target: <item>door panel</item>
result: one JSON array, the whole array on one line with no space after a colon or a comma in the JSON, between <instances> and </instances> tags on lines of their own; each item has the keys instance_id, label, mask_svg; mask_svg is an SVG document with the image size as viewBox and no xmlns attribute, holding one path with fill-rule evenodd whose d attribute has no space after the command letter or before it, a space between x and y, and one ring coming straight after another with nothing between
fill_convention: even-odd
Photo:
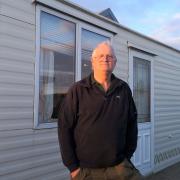
<instances>
[{"instance_id":1,"label":"door panel","mask_svg":"<svg viewBox=\"0 0 180 180\"><path fill-rule=\"evenodd\" d=\"M142 58L141 54L139 53L134 53L134 54L131 59L131 64L133 73L131 75L131 81L132 86L131 86L135 103L137 108L138 116L138 140L136 152L134 154L132 160L133 161L135 166L140 170L142 174L146 174L152 171L152 166L151 149L152 143L151 134L152 130L151 111L151 61L146 58Z\"/></svg>"}]
</instances>

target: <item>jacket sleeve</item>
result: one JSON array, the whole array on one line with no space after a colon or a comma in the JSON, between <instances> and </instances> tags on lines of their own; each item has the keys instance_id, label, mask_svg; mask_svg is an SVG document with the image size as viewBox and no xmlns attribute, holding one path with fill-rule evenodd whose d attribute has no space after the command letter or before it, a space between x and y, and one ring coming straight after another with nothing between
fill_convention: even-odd
<instances>
[{"instance_id":1,"label":"jacket sleeve","mask_svg":"<svg viewBox=\"0 0 180 180\"><path fill-rule=\"evenodd\" d=\"M68 92L61 107L60 108L58 119L58 133L60 148L62 159L64 164L70 171L71 172L79 167L79 162L76 155L75 148L76 146L74 140L74 135L73 137L74 131L74 127L76 123L76 112L77 98L75 97L75 93L72 87Z\"/></svg>"},{"instance_id":2,"label":"jacket sleeve","mask_svg":"<svg viewBox=\"0 0 180 180\"><path fill-rule=\"evenodd\" d=\"M126 158L130 160L130 159L135 151L137 146L138 127L137 126L137 112L136 108L132 95L130 88L128 86L128 93L129 109L128 118L126 134L126 145L125 152Z\"/></svg>"}]
</instances>

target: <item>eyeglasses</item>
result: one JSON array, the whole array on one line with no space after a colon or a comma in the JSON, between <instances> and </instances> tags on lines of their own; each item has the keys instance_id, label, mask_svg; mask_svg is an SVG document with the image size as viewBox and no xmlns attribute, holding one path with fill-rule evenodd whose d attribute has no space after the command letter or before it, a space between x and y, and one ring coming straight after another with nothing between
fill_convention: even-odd
<instances>
[{"instance_id":1,"label":"eyeglasses","mask_svg":"<svg viewBox=\"0 0 180 180\"><path fill-rule=\"evenodd\" d=\"M115 59L113 55L105 55L101 54L103 55L95 56L94 58L99 60L103 60L104 58L108 60L109 61L114 61Z\"/></svg>"}]
</instances>

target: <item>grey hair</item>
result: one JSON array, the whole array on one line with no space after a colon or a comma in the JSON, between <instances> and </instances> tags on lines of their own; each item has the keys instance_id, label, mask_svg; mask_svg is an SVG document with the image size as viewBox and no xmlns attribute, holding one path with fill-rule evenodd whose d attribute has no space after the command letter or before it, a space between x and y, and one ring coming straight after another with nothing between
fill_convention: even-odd
<instances>
[{"instance_id":1,"label":"grey hair","mask_svg":"<svg viewBox=\"0 0 180 180\"><path fill-rule=\"evenodd\" d=\"M92 57L92 60L95 56L97 49L101 47L99 46L105 45L109 47L110 47L111 50L113 54L113 56L115 59L116 61L116 57L114 49L112 43L109 41L104 41L100 43L94 48L94 49L92 53L91 59Z\"/></svg>"}]
</instances>

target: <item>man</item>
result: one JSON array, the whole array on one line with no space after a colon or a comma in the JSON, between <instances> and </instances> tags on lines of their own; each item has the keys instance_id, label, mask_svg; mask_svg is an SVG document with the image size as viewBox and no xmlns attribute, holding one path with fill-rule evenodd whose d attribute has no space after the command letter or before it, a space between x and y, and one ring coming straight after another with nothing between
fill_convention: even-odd
<instances>
[{"instance_id":1,"label":"man","mask_svg":"<svg viewBox=\"0 0 180 180\"><path fill-rule=\"evenodd\" d=\"M90 76L74 84L69 90L60 111L59 120L58 122L59 126L58 130L60 146L63 161L65 165L70 170L71 178L75 180L111 180L138 180L141 178L139 173L129 160L131 158L136 148L137 142L137 113L129 86L123 81L115 77L112 73L116 64L116 58L112 46L107 42L103 42L94 49L91 60L93 72Z\"/></svg>"}]
</instances>

